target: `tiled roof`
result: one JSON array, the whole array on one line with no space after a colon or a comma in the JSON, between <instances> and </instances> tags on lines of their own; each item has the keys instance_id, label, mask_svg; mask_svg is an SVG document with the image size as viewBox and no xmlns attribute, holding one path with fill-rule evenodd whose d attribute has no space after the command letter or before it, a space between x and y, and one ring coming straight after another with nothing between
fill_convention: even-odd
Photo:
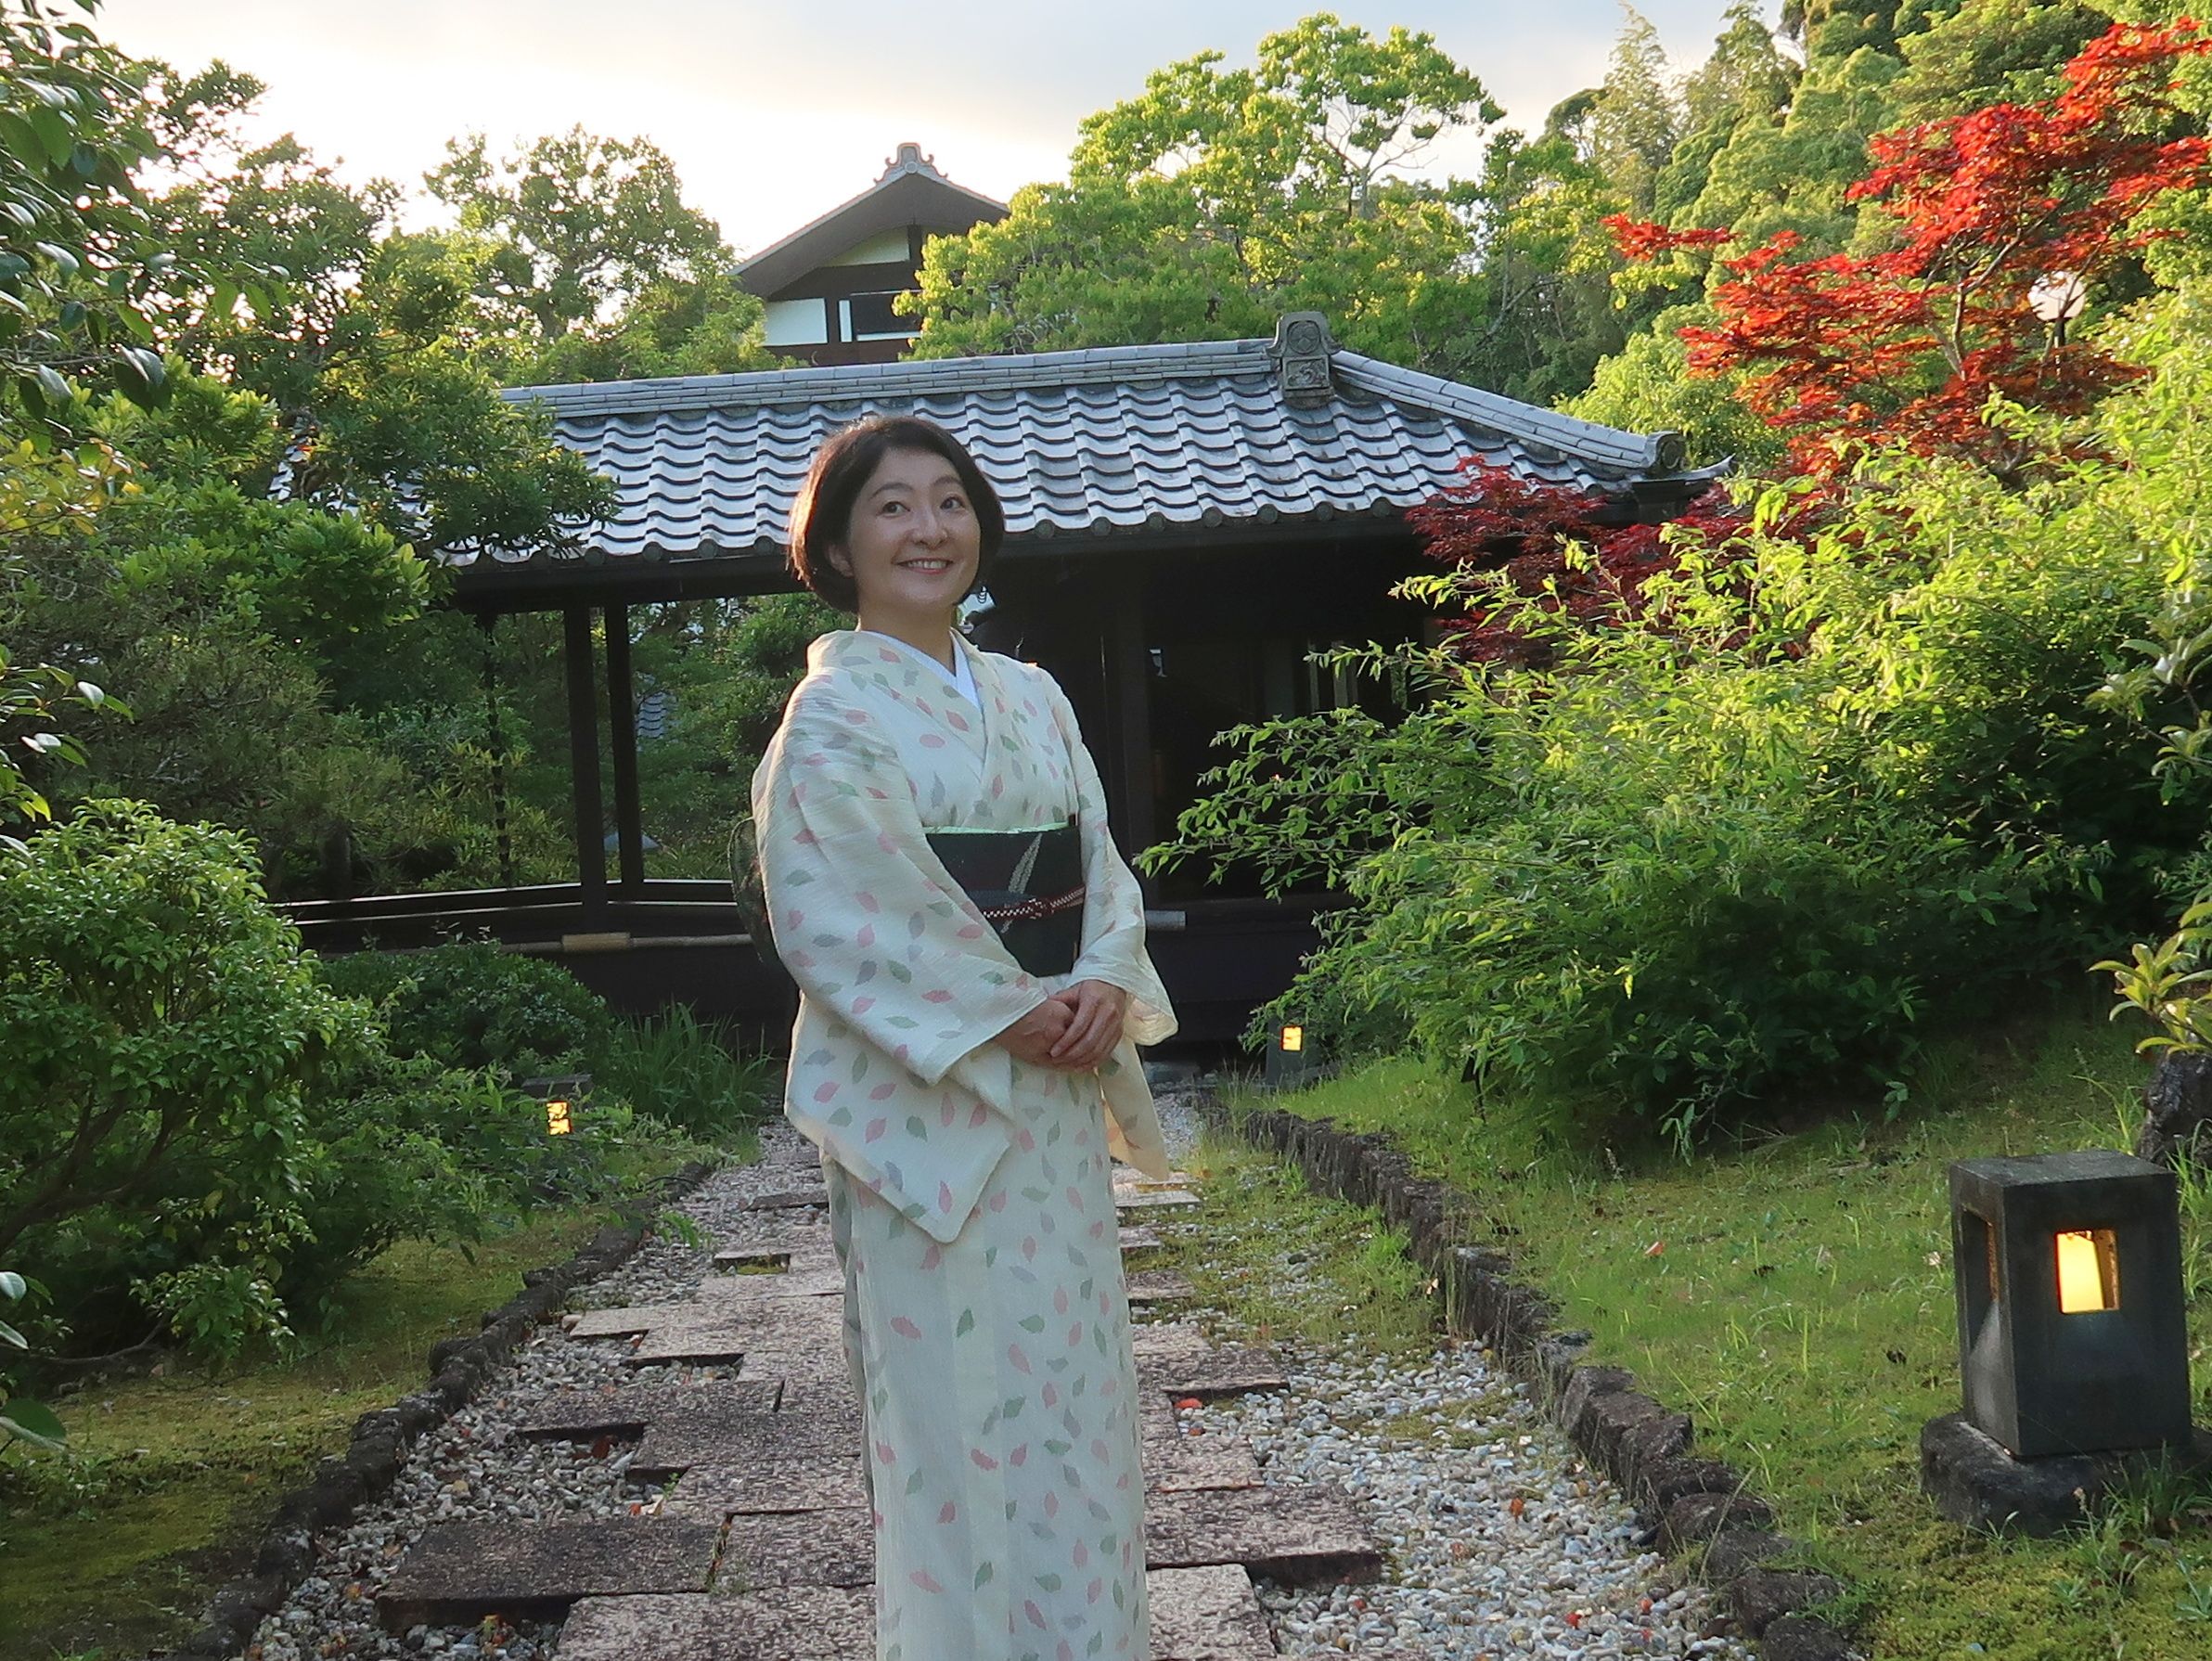
<instances>
[{"instance_id":1,"label":"tiled roof","mask_svg":"<svg viewBox=\"0 0 2212 1661\"><path fill-rule=\"evenodd\" d=\"M1536 480L1614 492L1658 479L1680 480L1685 496L1720 470L1682 473L1678 439L1610 429L1336 348L1323 335L1328 385L1287 396L1276 341L1245 340L518 389L506 395L551 406L557 438L619 482L623 513L593 536L605 557L672 560L781 549L793 500L817 446L835 429L869 412L916 413L943 424L968 444L1005 503L1010 547L1057 537L1392 514L1458 481L1460 462L1473 456Z\"/></svg>"}]
</instances>

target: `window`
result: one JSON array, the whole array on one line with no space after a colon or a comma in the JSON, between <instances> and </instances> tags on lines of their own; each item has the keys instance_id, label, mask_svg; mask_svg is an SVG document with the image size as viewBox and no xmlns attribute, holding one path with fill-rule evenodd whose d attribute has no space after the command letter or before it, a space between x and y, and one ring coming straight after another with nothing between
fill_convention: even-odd
<instances>
[{"instance_id":1,"label":"window","mask_svg":"<svg viewBox=\"0 0 2212 1661\"><path fill-rule=\"evenodd\" d=\"M840 302L845 339L853 341L893 338L901 339L909 338L919 333L919 320L899 315L892 310L893 303L903 290L885 292L855 294Z\"/></svg>"}]
</instances>

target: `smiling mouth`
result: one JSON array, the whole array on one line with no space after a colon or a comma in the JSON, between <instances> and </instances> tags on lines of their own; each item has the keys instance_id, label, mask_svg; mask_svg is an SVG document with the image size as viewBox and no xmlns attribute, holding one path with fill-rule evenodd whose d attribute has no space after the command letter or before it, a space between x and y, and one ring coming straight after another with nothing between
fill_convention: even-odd
<instances>
[{"instance_id":1,"label":"smiling mouth","mask_svg":"<svg viewBox=\"0 0 2212 1661\"><path fill-rule=\"evenodd\" d=\"M932 573L950 568L951 560L936 560L934 561L911 561L902 562L905 568L919 570Z\"/></svg>"}]
</instances>

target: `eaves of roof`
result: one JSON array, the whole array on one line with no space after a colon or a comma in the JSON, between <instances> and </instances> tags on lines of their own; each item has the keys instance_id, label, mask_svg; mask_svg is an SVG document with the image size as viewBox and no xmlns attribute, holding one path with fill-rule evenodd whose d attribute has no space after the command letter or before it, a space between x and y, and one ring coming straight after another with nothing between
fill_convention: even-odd
<instances>
[{"instance_id":1,"label":"eaves of roof","mask_svg":"<svg viewBox=\"0 0 2212 1661\"><path fill-rule=\"evenodd\" d=\"M791 508L815 452L831 431L868 413L912 413L940 422L970 447L1003 498L1010 547L1020 549L1205 543L1307 524L1382 527L1460 480L1462 464L1476 459L1531 480L1606 496L1643 515L1668 511L1726 469L1682 471L1678 438L1610 429L1340 349L1328 349L1321 390L1291 392L1276 341L1238 340L521 389L506 395L548 406L557 437L618 483L621 516L593 533L595 559L676 564L781 550Z\"/></svg>"},{"instance_id":2,"label":"eaves of roof","mask_svg":"<svg viewBox=\"0 0 2212 1661\"><path fill-rule=\"evenodd\" d=\"M772 297L800 277L860 243L887 230L911 225L940 232L962 232L979 221L1002 219L1010 210L1006 204L940 177L907 172L894 174L739 263L733 273L741 287L764 298Z\"/></svg>"}]
</instances>

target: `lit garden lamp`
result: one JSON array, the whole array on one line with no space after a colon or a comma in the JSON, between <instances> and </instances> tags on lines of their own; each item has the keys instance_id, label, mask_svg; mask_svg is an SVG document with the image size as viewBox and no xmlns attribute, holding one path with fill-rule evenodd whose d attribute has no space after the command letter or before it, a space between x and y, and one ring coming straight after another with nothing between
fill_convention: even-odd
<instances>
[{"instance_id":1,"label":"lit garden lamp","mask_svg":"<svg viewBox=\"0 0 2212 1661\"><path fill-rule=\"evenodd\" d=\"M1313 1048L1309 1045L1305 1027L1301 1023L1286 1023L1279 1025L1267 1059L1264 1079L1267 1088L1273 1089L1295 1088L1307 1082L1317 1069Z\"/></svg>"},{"instance_id":2,"label":"lit garden lamp","mask_svg":"<svg viewBox=\"0 0 2212 1661\"><path fill-rule=\"evenodd\" d=\"M2067 323L2079 315L2086 304L2087 290L2085 281L2076 273L2062 270L2046 273L2038 277L2029 290L2029 305L2037 318L2053 327L2053 346L2064 347Z\"/></svg>"},{"instance_id":3,"label":"lit garden lamp","mask_svg":"<svg viewBox=\"0 0 2212 1661\"><path fill-rule=\"evenodd\" d=\"M572 1132L574 1115L590 1088L591 1075L576 1075L532 1077L519 1081L518 1088L544 1101L547 1109L548 1135L567 1135Z\"/></svg>"},{"instance_id":4,"label":"lit garden lamp","mask_svg":"<svg viewBox=\"0 0 2212 1661\"><path fill-rule=\"evenodd\" d=\"M2073 1520L2132 1462L2166 1454L2186 1467L2212 1458L2212 1438L2193 1432L2176 1178L2168 1169L2123 1152L2102 1151L1955 1162L1949 1175L1964 1412L1932 1421L1923 1435L1923 1483L1953 1520L2047 1533Z\"/></svg>"}]
</instances>

